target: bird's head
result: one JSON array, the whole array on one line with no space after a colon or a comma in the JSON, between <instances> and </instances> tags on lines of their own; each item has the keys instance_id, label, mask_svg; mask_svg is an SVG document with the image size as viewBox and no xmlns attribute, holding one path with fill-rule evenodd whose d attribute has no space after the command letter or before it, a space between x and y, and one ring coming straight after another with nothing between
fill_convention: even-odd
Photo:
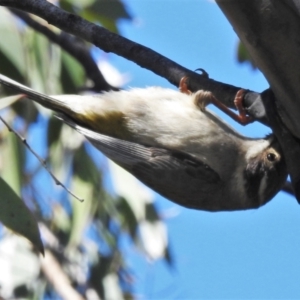
<instances>
[{"instance_id":1,"label":"bird's head","mask_svg":"<svg viewBox=\"0 0 300 300\"><path fill-rule=\"evenodd\" d=\"M274 135L270 135L262 140L257 140L257 143L253 143L247 151L246 158L246 167L244 172L247 196L251 199L259 199L258 207L264 204L274 197L278 191L282 188L287 176L287 170L285 161L279 144Z\"/></svg>"}]
</instances>

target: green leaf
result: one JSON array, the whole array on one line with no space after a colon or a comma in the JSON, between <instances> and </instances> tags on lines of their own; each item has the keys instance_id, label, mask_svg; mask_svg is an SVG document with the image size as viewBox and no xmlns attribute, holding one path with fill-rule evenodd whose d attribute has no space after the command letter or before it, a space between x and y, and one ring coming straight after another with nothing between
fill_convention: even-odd
<instances>
[{"instance_id":1,"label":"green leaf","mask_svg":"<svg viewBox=\"0 0 300 300\"><path fill-rule=\"evenodd\" d=\"M111 271L111 267L113 263L114 259L114 256L100 257L100 254L98 258L98 263L92 266L90 272L90 283L93 288L94 288L98 295L101 299L105 299L105 295L104 291L103 280Z\"/></svg>"},{"instance_id":2,"label":"green leaf","mask_svg":"<svg viewBox=\"0 0 300 300\"><path fill-rule=\"evenodd\" d=\"M122 197L120 197L120 199L117 205L117 208L121 215L123 220L122 223L123 223L123 227L126 227L128 230L133 240L134 239L135 239L137 231L138 223L138 222L132 209L131 208L131 207L126 199Z\"/></svg>"},{"instance_id":3,"label":"green leaf","mask_svg":"<svg viewBox=\"0 0 300 300\"><path fill-rule=\"evenodd\" d=\"M257 69L256 65L255 64L251 57L244 44L240 41L238 45L237 54L237 58L239 63L250 63L253 69Z\"/></svg>"},{"instance_id":4,"label":"green leaf","mask_svg":"<svg viewBox=\"0 0 300 300\"><path fill-rule=\"evenodd\" d=\"M0 110L2 109L10 106L19 117L26 121L27 124L33 123L37 120L38 112L37 108L36 107L31 100L29 101L22 101L24 97L25 98L24 94L19 94L17 95L16 95L0 98ZM2 93L0 91L0 97Z\"/></svg>"},{"instance_id":5,"label":"green leaf","mask_svg":"<svg viewBox=\"0 0 300 300\"><path fill-rule=\"evenodd\" d=\"M104 27L110 31L114 33L120 34L118 29L116 20L109 18L106 17L98 14L92 10L88 9L87 9L82 13L82 17L85 19L90 21L91 22L98 22Z\"/></svg>"},{"instance_id":6,"label":"green leaf","mask_svg":"<svg viewBox=\"0 0 300 300\"><path fill-rule=\"evenodd\" d=\"M147 221L154 222L160 220L160 218L155 206L154 207L153 203L146 203L145 207L146 215L145 213L145 218Z\"/></svg>"},{"instance_id":7,"label":"green leaf","mask_svg":"<svg viewBox=\"0 0 300 300\"><path fill-rule=\"evenodd\" d=\"M6 9L1 7L0 10L0 37L1 35L0 44L0 59L1 63L0 68L0 72L12 77L22 82L21 75L25 76L26 70L26 65L24 55L22 40L17 25L16 20L10 12Z\"/></svg>"},{"instance_id":8,"label":"green leaf","mask_svg":"<svg viewBox=\"0 0 300 300\"><path fill-rule=\"evenodd\" d=\"M60 3L61 7L65 10L72 12L76 11L75 10L74 8L81 9L87 6L92 4L94 2L99 0L61 0Z\"/></svg>"},{"instance_id":9,"label":"green leaf","mask_svg":"<svg viewBox=\"0 0 300 300\"><path fill-rule=\"evenodd\" d=\"M115 33L119 33L117 23L120 19L131 20L133 19L127 10L125 5L121 1L117 0L112 1L110 0L97 0L91 5L84 8L80 14L84 18L91 22L99 22L102 26Z\"/></svg>"},{"instance_id":10,"label":"green leaf","mask_svg":"<svg viewBox=\"0 0 300 300\"><path fill-rule=\"evenodd\" d=\"M58 142L60 138L62 128L63 124L61 121L54 117L51 117L49 120L47 130L47 148L49 149L54 144Z\"/></svg>"},{"instance_id":11,"label":"green leaf","mask_svg":"<svg viewBox=\"0 0 300 300\"><path fill-rule=\"evenodd\" d=\"M23 101L19 101L14 104L13 105L12 107L16 114L21 118L26 121L27 124L29 124L33 123L37 121L38 113L39 113L36 105L30 100L27 100Z\"/></svg>"},{"instance_id":12,"label":"green leaf","mask_svg":"<svg viewBox=\"0 0 300 300\"><path fill-rule=\"evenodd\" d=\"M12 96L1 98L0 99L0 110L8 107L14 103L18 101L23 98L24 98L24 95L20 94L18 95Z\"/></svg>"},{"instance_id":13,"label":"green leaf","mask_svg":"<svg viewBox=\"0 0 300 300\"><path fill-rule=\"evenodd\" d=\"M127 11L126 7L121 1L117 0L111 1L113 0L96 0L92 5L87 7L86 9L87 9L94 12L94 13L112 20L116 21L120 19L122 19L131 20L132 18L128 11Z\"/></svg>"},{"instance_id":14,"label":"green leaf","mask_svg":"<svg viewBox=\"0 0 300 300\"><path fill-rule=\"evenodd\" d=\"M72 191L77 195L84 198L85 200L84 202L80 202L75 199L72 199L72 223L69 244L71 246L78 246L82 240L82 235L88 223L92 218L95 208L92 201L93 197L93 187L91 183L84 182L75 175L72 179Z\"/></svg>"},{"instance_id":15,"label":"green leaf","mask_svg":"<svg viewBox=\"0 0 300 300\"><path fill-rule=\"evenodd\" d=\"M52 69L52 67L49 50L49 41L43 36L37 33L30 28L26 27L23 32L24 40L24 47L28 49L28 51L24 51L24 54L26 62L26 73L27 85L29 85L35 90L42 92L47 92L45 86L53 79L46 75L46 69L49 69L50 65Z\"/></svg>"},{"instance_id":16,"label":"green leaf","mask_svg":"<svg viewBox=\"0 0 300 300\"><path fill-rule=\"evenodd\" d=\"M62 51L62 55L61 57L62 61L61 72L61 83L64 89L63 92L66 94L78 93L78 87L82 86L85 82L86 77L85 76L85 72L82 66L72 57L68 54L66 52Z\"/></svg>"},{"instance_id":17,"label":"green leaf","mask_svg":"<svg viewBox=\"0 0 300 300\"><path fill-rule=\"evenodd\" d=\"M24 145L13 133L7 132L7 135L3 141L1 145L1 156L3 162L1 168L2 177L11 187L17 195L21 196L22 177L24 164L25 154L25 150Z\"/></svg>"},{"instance_id":18,"label":"green leaf","mask_svg":"<svg viewBox=\"0 0 300 300\"><path fill-rule=\"evenodd\" d=\"M166 261L170 267L174 267L175 265L174 259L170 250L170 246L169 245L165 248L165 252L164 257Z\"/></svg>"},{"instance_id":19,"label":"green leaf","mask_svg":"<svg viewBox=\"0 0 300 300\"><path fill-rule=\"evenodd\" d=\"M44 250L39 231L37 223L30 211L23 202L6 182L0 177L0 216L0 221L7 227L16 233L21 235L28 239L34 246L34 248L40 252L44 255Z\"/></svg>"},{"instance_id":20,"label":"green leaf","mask_svg":"<svg viewBox=\"0 0 300 300\"><path fill-rule=\"evenodd\" d=\"M1 49L1 42L0 44L0 63L1 61L0 69L0 73L4 74L9 77L13 78L19 82L24 82L24 78L21 74L20 69L16 68L19 67L15 65Z\"/></svg>"},{"instance_id":21,"label":"green leaf","mask_svg":"<svg viewBox=\"0 0 300 300\"><path fill-rule=\"evenodd\" d=\"M70 217L66 211L66 210L62 205L58 203L54 203L52 207L53 208L52 211L53 212L52 223L55 224L55 227L64 232L70 232L71 225L70 218Z\"/></svg>"},{"instance_id":22,"label":"green leaf","mask_svg":"<svg viewBox=\"0 0 300 300\"><path fill-rule=\"evenodd\" d=\"M76 175L83 181L92 183L94 186L100 189L101 178L101 174L97 168L95 163L90 156L86 151L86 147L82 144L76 151L74 155L73 166L73 171L74 175Z\"/></svg>"}]
</instances>

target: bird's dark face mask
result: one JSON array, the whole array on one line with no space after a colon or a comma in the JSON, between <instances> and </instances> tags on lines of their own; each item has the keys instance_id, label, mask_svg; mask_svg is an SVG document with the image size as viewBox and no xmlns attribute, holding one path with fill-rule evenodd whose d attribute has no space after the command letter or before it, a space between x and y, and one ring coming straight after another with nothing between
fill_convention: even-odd
<instances>
[{"instance_id":1,"label":"bird's dark face mask","mask_svg":"<svg viewBox=\"0 0 300 300\"><path fill-rule=\"evenodd\" d=\"M246 191L248 195L251 199L266 199L266 202L270 200L279 191L286 180L287 176L287 170L285 161L280 147L278 142L273 135L268 138L272 139L270 146L256 156L250 159L244 172L245 177L247 178L246 183ZM262 203L258 203L258 207L259 206L265 203Z\"/></svg>"}]
</instances>

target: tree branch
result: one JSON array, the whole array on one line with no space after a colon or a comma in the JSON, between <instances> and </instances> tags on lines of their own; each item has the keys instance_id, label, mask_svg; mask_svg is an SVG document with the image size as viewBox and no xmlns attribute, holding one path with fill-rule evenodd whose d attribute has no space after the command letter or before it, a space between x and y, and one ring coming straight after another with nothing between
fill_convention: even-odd
<instances>
[{"instance_id":1,"label":"tree branch","mask_svg":"<svg viewBox=\"0 0 300 300\"><path fill-rule=\"evenodd\" d=\"M300 90L299 80L300 76L300 64L299 55L300 51L299 34L300 30L299 13L299 3L293 0L280 1L264 0L253 0L249 1L233 0L229 1L223 0L215 0L230 22L249 52L255 63L260 69L266 77L271 87L272 91L268 90L262 93L265 110L270 126L275 134L282 148L297 200L300 203L300 128L300 102L299 98Z\"/></svg>"},{"instance_id":2,"label":"tree branch","mask_svg":"<svg viewBox=\"0 0 300 300\"><path fill-rule=\"evenodd\" d=\"M294 137L283 123L279 115L278 114L276 105L278 102L275 97L273 92L270 90L263 92L262 97L266 110L267 115L270 125L274 132L279 142L282 149L287 166L291 179L294 192L296 198L300 205L300 159L299 161L300 153L300 144L298 138Z\"/></svg>"},{"instance_id":3,"label":"tree branch","mask_svg":"<svg viewBox=\"0 0 300 300\"><path fill-rule=\"evenodd\" d=\"M234 29L248 50L255 63L263 73L267 79L279 102L277 108L279 114L283 121L294 135L300 138L300 121L299 123L300 102L299 98L300 92L300 86L299 82L300 74L300 61L299 57L300 49L300 43L299 34L300 30L299 11L299 6L298 2L291 0L280 1L266 0L230 0L216 0L217 3L232 25Z\"/></svg>"},{"instance_id":4,"label":"tree branch","mask_svg":"<svg viewBox=\"0 0 300 300\"><path fill-rule=\"evenodd\" d=\"M58 45L72 56L82 65L86 72L86 76L92 80L94 84L93 90L96 92L114 90L119 90L107 83L107 82L100 71L97 65L91 56L90 49L80 40L71 35L64 32L57 34L55 33L45 26L34 20L27 14L19 10L15 9L10 9L10 11L24 21L27 25L31 27L45 36L52 42Z\"/></svg>"},{"instance_id":5,"label":"tree branch","mask_svg":"<svg viewBox=\"0 0 300 300\"><path fill-rule=\"evenodd\" d=\"M153 71L156 74L165 78L171 83L177 86L183 76L189 76L189 87L191 91L196 91L202 89L213 92L216 97L228 107L235 108L233 101L237 92L241 88L219 82L200 75L185 68L154 51L146 47L111 32L102 27L89 22L78 16L67 12L55 6L48 1L38 0L0 0L0 5L16 8L37 15L58 28L92 43L106 52L112 52L134 62L143 68ZM245 106L248 107L257 99L256 103L261 101L260 94L251 91L247 91L245 98ZM266 117L256 107L250 111L253 117L266 124Z\"/></svg>"},{"instance_id":6,"label":"tree branch","mask_svg":"<svg viewBox=\"0 0 300 300\"><path fill-rule=\"evenodd\" d=\"M45 258L41 260L41 269L44 275L47 279L53 286L57 293L65 300L84 300L84 297L72 287L70 280L63 270L61 266L49 249L47 250L45 252Z\"/></svg>"},{"instance_id":7,"label":"tree branch","mask_svg":"<svg viewBox=\"0 0 300 300\"><path fill-rule=\"evenodd\" d=\"M234 108L233 100L240 87L237 87L212 80L206 76L202 76L185 68L152 50L118 35L110 32L104 28L89 22L76 15L67 12L53 5L47 1L35 0L0 0L0 5L17 8L37 15L58 28L92 43L107 52L112 52L136 63L142 67L152 71L156 74L165 78L171 83L178 86L180 79L184 76L189 76L189 88L192 92L201 89L207 90L213 92L215 96L227 106ZM263 123L268 125L266 114L262 100L261 94L249 91L245 95L244 103L249 114ZM299 177L293 171L294 177L293 183L297 182L296 177ZM241 1L239 6L243 6L245 2ZM244 19L250 18L248 14ZM281 137L281 144L283 145L283 140ZM285 153L286 155L287 148L284 148ZM288 165L293 166L290 162Z\"/></svg>"}]
</instances>

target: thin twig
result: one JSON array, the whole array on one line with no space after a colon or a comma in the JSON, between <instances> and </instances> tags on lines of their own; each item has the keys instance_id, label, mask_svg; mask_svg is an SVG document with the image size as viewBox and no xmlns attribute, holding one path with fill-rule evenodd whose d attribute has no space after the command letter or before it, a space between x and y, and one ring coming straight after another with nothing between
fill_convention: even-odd
<instances>
[{"instance_id":1,"label":"thin twig","mask_svg":"<svg viewBox=\"0 0 300 300\"><path fill-rule=\"evenodd\" d=\"M56 291L63 299L68 300L84 300L84 298L72 285L70 278L66 274L59 263L50 250L46 250L44 259L41 260L41 269L43 273L47 279L53 286Z\"/></svg>"},{"instance_id":2,"label":"thin twig","mask_svg":"<svg viewBox=\"0 0 300 300\"><path fill-rule=\"evenodd\" d=\"M54 181L56 185L59 185L67 191L68 193L81 202L85 201L82 199L77 196L65 186L62 182L58 180L55 176L50 170L47 165L46 161L37 154L33 149L27 142L26 139L17 132L0 116L0 120L3 122L10 132L13 132L22 142L27 148L38 160L41 164L47 171Z\"/></svg>"}]
</instances>

